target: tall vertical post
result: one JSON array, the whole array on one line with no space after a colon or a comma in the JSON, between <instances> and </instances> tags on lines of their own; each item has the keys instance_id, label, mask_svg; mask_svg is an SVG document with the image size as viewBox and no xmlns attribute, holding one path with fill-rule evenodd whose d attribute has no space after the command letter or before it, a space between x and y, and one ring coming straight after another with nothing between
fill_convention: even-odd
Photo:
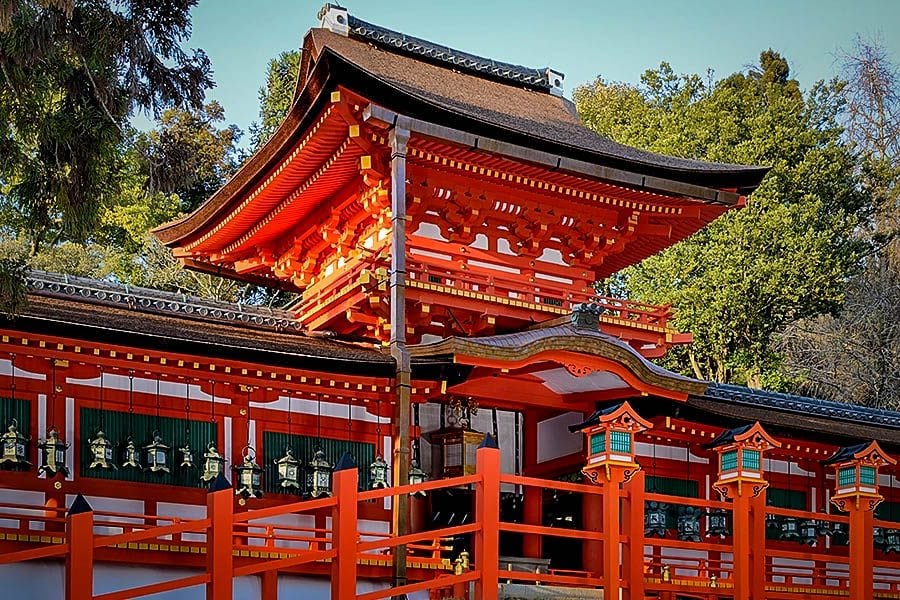
<instances>
[{"instance_id":1,"label":"tall vertical post","mask_svg":"<svg viewBox=\"0 0 900 600\"><path fill-rule=\"evenodd\" d=\"M93 600L93 510L83 496L79 494L75 499L66 516L66 538L68 546L65 569L65 600Z\"/></svg>"},{"instance_id":2,"label":"tall vertical post","mask_svg":"<svg viewBox=\"0 0 900 600\"><path fill-rule=\"evenodd\" d=\"M639 471L625 487L625 495L623 501L623 527L627 537L627 544L623 553L623 576L629 585L624 596L627 600L644 600L644 518L645 496L645 475L644 471Z\"/></svg>"},{"instance_id":3,"label":"tall vertical post","mask_svg":"<svg viewBox=\"0 0 900 600\"><path fill-rule=\"evenodd\" d=\"M524 442L523 446L524 460L524 475L534 476L532 470L537 464L537 449L538 445L537 426L537 413L527 410L522 412L524 425ZM523 502L523 519L525 524L543 526L543 488L526 486L523 491L524 497ZM534 534L524 534L523 539L523 556L530 558L542 558L542 536Z\"/></svg>"},{"instance_id":4,"label":"tall vertical post","mask_svg":"<svg viewBox=\"0 0 900 600\"><path fill-rule=\"evenodd\" d=\"M641 466L636 462L635 435L653 427L652 423L642 418L627 402L595 411L585 422L568 427L573 432L580 431L585 435L587 452L586 463L582 470L587 479L602 487L602 527L603 549L599 556L604 583L603 588L604 598L618 599L622 597L622 571L620 567L628 563L627 548L624 560L620 560L620 543L622 528L621 508L622 490L636 476L640 474ZM599 325L599 308L593 305L580 305L573 311L573 326L595 330ZM634 525L626 520L627 531L631 531ZM641 514L643 511L643 497L641 492ZM643 584L643 576L641 572L639 586ZM643 490L643 477L639 482ZM641 554L643 536L641 531Z\"/></svg>"},{"instance_id":5,"label":"tall vertical post","mask_svg":"<svg viewBox=\"0 0 900 600\"><path fill-rule=\"evenodd\" d=\"M270 570L262 573L260 577L261 593L261 600L278 600L278 575L276 570Z\"/></svg>"},{"instance_id":6,"label":"tall vertical post","mask_svg":"<svg viewBox=\"0 0 900 600\"><path fill-rule=\"evenodd\" d=\"M395 124L389 135L391 151L391 226L390 311L390 352L395 361L395 383L397 412L394 421L397 428L394 446L394 485L407 485L410 462L410 414L411 370L410 359L406 345L406 317L405 304L406 256L406 155L409 138L409 130ZM395 497L393 516L393 528L396 536L403 536L410 532L409 513L409 496L402 494ZM407 550L405 544L395 547L393 554L394 586L401 586L406 584L406 560Z\"/></svg>"},{"instance_id":7,"label":"tall vertical post","mask_svg":"<svg viewBox=\"0 0 900 600\"><path fill-rule=\"evenodd\" d=\"M621 535L620 507L621 493L621 485L624 481L624 474L618 469L611 469L606 480L601 483L603 489L602 502L602 521L604 545L602 556L603 585L604 598L621 598L620 550L619 546Z\"/></svg>"},{"instance_id":8,"label":"tall vertical post","mask_svg":"<svg viewBox=\"0 0 900 600\"><path fill-rule=\"evenodd\" d=\"M232 487L225 475L220 473L210 488L207 497L207 517L211 520L207 534L206 555L206 566L209 579L207 583L206 600L231 600L233 595L233 542L232 538L233 526L234 494Z\"/></svg>"},{"instance_id":9,"label":"tall vertical post","mask_svg":"<svg viewBox=\"0 0 900 600\"><path fill-rule=\"evenodd\" d=\"M332 542L337 553L331 564L331 600L356 600L358 520L357 516L358 472L356 464L346 451L337 463L333 476L333 489L337 503L332 514Z\"/></svg>"},{"instance_id":10,"label":"tall vertical post","mask_svg":"<svg viewBox=\"0 0 900 600\"><path fill-rule=\"evenodd\" d=\"M483 479L476 485L475 502L476 521L482 527L475 533L475 560L481 575L475 585L475 597L479 600L497 600L499 588L499 529L500 513L499 509L501 460L500 452L496 442L491 435L486 435L476 452L476 471Z\"/></svg>"},{"instance_id":11,"label":"tall vertical post","mask_svg":"<svg viewBox=\"0 0 900 600\"><path fill-rule=\"evenodd\" d=\"M735 600L765 600L766 581L765 544L765 491L768 486L763 468L765 452L782 444L767 434L758 422L753 424L725 431L711 444L718 454L718 475L713 487L724 498L732 498L733 550L733 595Z\"/></svg>"},{"instance_id":12,"label":"tall vertical post","mask_svg":"<svg viewBox=\"0 0 900 600\"><path fill-rule=\"evenodd\" d=\"M850 587L849 600L869 600L873 592L874 558L873 542L874 530L874 510L884 500L879 491L878 472L880 468L897 464L895 460L888 455L873 441L839 449L825 464L834 467L836 489L830 501L840 510L849 513L850 558L849 571Z\"/></svg>"}]
</instances>

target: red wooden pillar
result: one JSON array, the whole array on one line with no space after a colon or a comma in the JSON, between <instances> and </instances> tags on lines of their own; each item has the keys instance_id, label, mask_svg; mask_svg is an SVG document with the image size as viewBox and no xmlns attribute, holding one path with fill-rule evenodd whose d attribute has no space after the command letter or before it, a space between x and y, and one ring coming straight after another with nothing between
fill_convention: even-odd
<instances>
[{"instance_id":1,"label":"red wooden pillar","mask_svg":"<svg viewBox=\"0 0 900 600\"><path fill-rule=\"evenodd\" d=\"M476 484L475 502L476 508L476 522L480 523L481 528L475 535L475 559L481 574L475 585L475 597L479 600L497 600L499 585L499 510L501 459L500 451L492 436L487 435L476 453L476 472L482 477L482 481Z\"/></svg>"},{"instance_id":2,"label":"red wooden pillar","mask_svg":"<svg viewBox=\"0 0 900 600\"><path fill-rule=\"evenodd\" d=\"M644 471L639 471L625 486L625 495L623 503L624 530L628 540L623 553L623 575L628 587L624 596L626 600L644 600L644 537L645 475Z\"/></svg>"},{"instance_id":3,"label":"red wooden pillar","mask_svg":"<svg viewBox=\"0 0 900 600\"><path fill-rule=\"evenodd\" d=\"M277 600L278 596L278 580L277 571L273 570L263 572L260 578L261 580L261 600Z\"/></svg>"},{"instance_id":4,"label":"red wooden pillar","mask_svg":"<svg viewBox=\"0 0 900 600\"><path fill-rule=\"evenodd\" d=\"M751 554L750 559L750 590L751 598L762 600L766 597L767 567L767 558L765 550L766 540L765 528L766 504L766 490L764 489L757 495L751 496L749 500L750 507L749 532Z\"/></svg>"},{"instance_id":5,"label":"red wooden pillar","mask_svg":"<svg viewBox=\"0 0 900 600\"><path fill-rule=\"evenodd\" d=\"M345 452L337 463L333 476L333 489L337 504L332 511L332 541L337 554L332 561L331 574L331 600L355 600L356 596L358 527L358 470L354 460Z\"/></svg>"},{"instance_id":6,"label":"red wooden pillar","mask_svg":"<svg viewBox=\"0 0 900 600\"><path fill-rule=\"evenodd\" d=\"M79 494L75 499L67 514L66 521L66 538L68 546L65 569L65 594L66 600L93 600L93 510L83 496Z\"/></svg>"},{"instance_id":7,"label":"red wooden pillar","mask_svg":"<svg viewBox=\"0 0 900 600\"><path fill-rule=\"evenodd\" d=\"M733 588L735 600L750 600L751 586L751 571L750 567L752 542L751 537L750 510L750 502L749 495L740 492L733 497L732 509L733 539Z\"/></svg>"},{"instance_id":8,"label":"red wooden pillar","mask_svg":"<svg viewBox=\"0 0 900 600\"><path fill-rule=\"evenodd\" d=\"M857 503L848 503L844 509L849 513L849 554L850 558L849 571L850 586L849 595L849 600L871 600L873 591L874 559L873 538L874 514L872 509L867 504Z\"/></svg>"},{"instance_id":9,"label":"red wooden pillar","mask_svg":"<svg viewBox=\"0 0 900 600\"><path fill-rule=\"evenodd\" d=\"M621 501L621 485L624 481L624 473L619 469L610 469L608 478L602 484L603 491L602 500L602 525L604 544L603 550L600 554L602 562L602 570L604 582L604 598L621 598L620 550L619 546L621 535L620 509Z\"/></svg>"},{"instance_id":10,"label":"red wooden pillar","mask_svg":"<svg viewBox=\"0 0 900 600\"><path fill-rule=\"evenodd\" d=\"M231 600L233 595L233 542L232 537L233 527L234 493L230 483L223 474L219 474L211 487L207 497L207 516L211 520L207 536L207 572L210 578L207 583L206 596L207 600Z\"/></svg>"},{"instance_id":11,"label":"red wooden pillar","mask_svg":"<svg viewBox=\"0 0 900 600\"><path fill-rule=\"evenodd\" d=\"M524 495L523 516L525 524L539 526L543 525L543 489L526 485L524 489ZM542 539L540 535L532 534L525 534L523 537L523 553L526 558L542 558Z\"/></svg>"},{"instance_id":12,"label":"red wooden pillar","mask_svg":"<svg viewBox=\"0 0 900 600\"><path fill-rule=\"evenodd\" d=\"M595 494L582 494L582 509L581 528L585 531L598 533L603 531L604 515L605 508L603 504L602 496ZM602 576L602 566L596 559L601 556L604 548L604 542L599 540L583 540L582 545L582 568L596 578Z\"/></svg>"}]
</instances>

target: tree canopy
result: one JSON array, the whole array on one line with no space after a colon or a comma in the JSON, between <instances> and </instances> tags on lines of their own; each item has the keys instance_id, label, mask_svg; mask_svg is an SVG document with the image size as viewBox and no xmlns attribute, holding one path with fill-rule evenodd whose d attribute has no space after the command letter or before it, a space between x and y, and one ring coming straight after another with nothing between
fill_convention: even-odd
<instances>
[{"instance_id":1,"label":"tree canopy","mask_svg":"<svg viewBox=\"0 0 900 600\"><path fill-rule=\"evenodd\" d=\"M837 311L843 299L845 281L858 264L862 247L853 233L869 207L868 197L861 190L855 154L843 140L840 122L844 84L837 80L821 82L805 93L792 77L786 59L771 49L760 54L759 65L714 82L695 75L677 75L666 62L642 76L640 86L610 83L600 79L575 91L576 105L585 123L599 132L624 143L672 155L723 162L772 166L770 173L742 210L732 211L692 237L622 273L618 283L635 299L675 305L677 327L694 333L694 344L670 353L671 366L705 379L781 388L787 385L781 366L782 356L776 345L776 336L790 323L808 316Z\"/></svg>"}]
</instances>

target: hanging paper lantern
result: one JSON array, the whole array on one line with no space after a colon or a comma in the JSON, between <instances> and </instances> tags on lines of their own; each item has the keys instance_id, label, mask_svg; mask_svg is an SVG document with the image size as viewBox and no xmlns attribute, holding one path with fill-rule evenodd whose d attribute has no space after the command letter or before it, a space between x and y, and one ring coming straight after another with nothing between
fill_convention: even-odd
<instances>
[{"instance_id":1,"label":"hanging paper lantern","mask_svg":"<svg viewBox=\"0 0 900 600\"><path fill-rule=\"evenodd\" d=\"M299 490L301 488L300 473L300 463L294 456L293 451L289 446L286 447L284 456L274 461L277 468L279 486L286 489L291 488Z\"/></svg>"},{"instance_id":2,"label":"hanging paper lantern","mask_svg":"<svg viewBox=\"0 0 900 600\"><path fill-rule=\"evenodd\" d=\"M427 479L427 475L419 466L418 461L414 459L411 461L410 468L408 472L408 483L411 485L416 485L424 483ZM419 497L426 497L426 491L418 490L409 494L410 496Z\"/></svg>"},{"instance_id":3,"label":"hanging paper lantern","mask_svg":"<svg viewBox=\"0 0 900 600\"><path fill-rule=\"evenodd\" d=\"M17 429L18 423L16 419L11 419L9 423L7 432L0 436L0 440L2 440L2 455L0 455L0 465L10 468L20 470L26 469L30 467L30 463L27 459L27 440Z\"/></svg>"},{"instance_id":4,"label":"hanging paper lantern","mask_svg":"<svg viewBox=\"0 0 900 600\"><path fill-rule=\"evenodd\" d=\"M707 521L705 538L716 537L723 539L730 535L730 531L728 527L728 512L724 509L719 508L707 513Z\"/></svg>"},{"instance_id":5,"label":"hanging paper lantern","mask_svg":"<svg viewBox=\"0 0 900 600\"><path fill-rule=\"evenodd\" d=\"M237 474L237 484L235 488L235 494L247 498L251 497L258 498L262 498L261 482L262 468L256 463L253 449L248 446L244 449L243 460L241 464L233 468Z\"/></svg>"},{"instance_id":6,"label":"hanging paper lantern","mask_svg":"<svg viewBox=\"0 0 900 600\"><path fill-rule=\"evenodd\" d=\"M309 463L307 473L307 490L310 496L314 498L331 495L331 478L333 467L326 459L325 455L321 448L317 448L315 452L314 457Z\"/></svg>"},{"instance_id":7,"label":"hanging paper lantern","mask_svg":"<svg viewBox=\"0 0 900 600\"><path fill-rule=\"evenodd\" d=\"M645 536L650 537L665 537L668 529L668 504L651 501L646 503L645 515L644 519L645 523Z\"/></svg>"},{"instance_id":8,"label":"hanging paper lantern","mask_svg":"<svg viewBox=\"0 0 900 600\"><path fill-rule=\"evenodd\" d=\"M369 486L373 489L383 489L389 487L387 478L389 467L388 463L384 460L383 456L379 454L369 467L371 481Z\"/></svg>"},{"instance_id":9,"label":"hanging paper lantern","mask_svg":"<svg viewBox=\"0 0 900 600\"><path fill-rule=\"evenodd\" d=\"M203 471L200 478L202 483L207 483L211 482L217 478L219 474L224 473L225 458L221 454L217 452L216 443L211 441L207 446L207 450L203 455L204 460L203 467Z\"/></svg>"},{"instance_id":10,"label":"hanging paper lantern","mask_svg":"<svg viewBox=\"0 0 900 600\"><path fill-rule=\"evenodd\" d=\"M169 473L168 461L171 448L163 442L159 431L154 431L153 436L153 441L144 447L144 449L147 465L144 470L156 473Z\"/></svg>"},{"instance_id":11,"label":"hanging paper lantern","mask_svg":"<svg viewBox=\"0 0 900 600\"><path fill-rule=\"evenodd\" d=\"M181 457L180 467L189 469L194 467L194 459L190 443L186 441L182 447L178 448L178 452L180 453Z\"/></svg>"},{"instance_id":12,"label":"hanging paper lantern","mask_svg":"<svg viewBox=\"0 0 900 600\"><path fill-rule=\"evenodd\" d=\"M139 450L135 444L133 438L129 435L126 441L122 454L122 459L121 468L129 468L140 469L141 467Z\"/></svg>"},{"instance_id":13,"label":"hanging paper lantern","mask_svg":"<svg viewBox=\"0 0 900 600\"><path fill-rule=\"evenodd\" d=\"M69 470L66 464L66 454L69 444L60 439L56 428L50 428L47 439L37 444L41 452L41 465L39 469L39 473L43 473L48 477L53 477L60 473L65 476L69 474Z\"/></svg>"},{"instance_id":14,"label":"hanging paper lantern","mask_svg":"<svg viewBox=\"0 0 900 600\"><path fill-rule=\"evenodd\" d=\"M700 516L702 512L699 508L691 507L680 507L676 524L678 539L684 541L700 542Z\"/></svg>"},{"instance_id":15,"label":"hanging paper lantern","mask_svg":"<svg viewBox=\"0 0 900 600\"><path fill-rule=\"evenodd\" d=\"M89 445L91 453L92 461L88 468L92 469L96 468L108 470L114 470L117 468L113 460L113 445L107 438L105 434L102 430L98 430L95 439L89 441Z\"/></svg>"}]
</instances>

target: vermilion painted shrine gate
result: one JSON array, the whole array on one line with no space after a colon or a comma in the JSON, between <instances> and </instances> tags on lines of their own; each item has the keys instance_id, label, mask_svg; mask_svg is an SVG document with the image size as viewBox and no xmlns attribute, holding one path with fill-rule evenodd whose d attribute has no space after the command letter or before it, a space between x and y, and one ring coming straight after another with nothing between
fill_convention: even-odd
<instances>
[{"instance_id":1,"label":"vermilion painted shrine gate","mask_svg":"<svg viewBox=\"0 0 900 600\"><path fill-rule=\"evenodd\" d=\"M3 433L0 480L0 583L10 596L109 600L161 594L160 598L434 598L563 597L749 599L900 598L900 483L894 458L900 449L900 414L700 381L669 372L650 362L691 337L672 328L670 308L596 296L594 283L685 238L727 211L741 208L767 169L707 163L651 154L617 144L586 129L562 94L562 73L487 60L361 21L335 5L323 7L320 27L306 34L294 103L282 126L227 184L195 212L154 232L188 268L297 293L289 310L271 310L33 271L27 309L0 322L0 417Z\"/></svg>"}]
</instances>

